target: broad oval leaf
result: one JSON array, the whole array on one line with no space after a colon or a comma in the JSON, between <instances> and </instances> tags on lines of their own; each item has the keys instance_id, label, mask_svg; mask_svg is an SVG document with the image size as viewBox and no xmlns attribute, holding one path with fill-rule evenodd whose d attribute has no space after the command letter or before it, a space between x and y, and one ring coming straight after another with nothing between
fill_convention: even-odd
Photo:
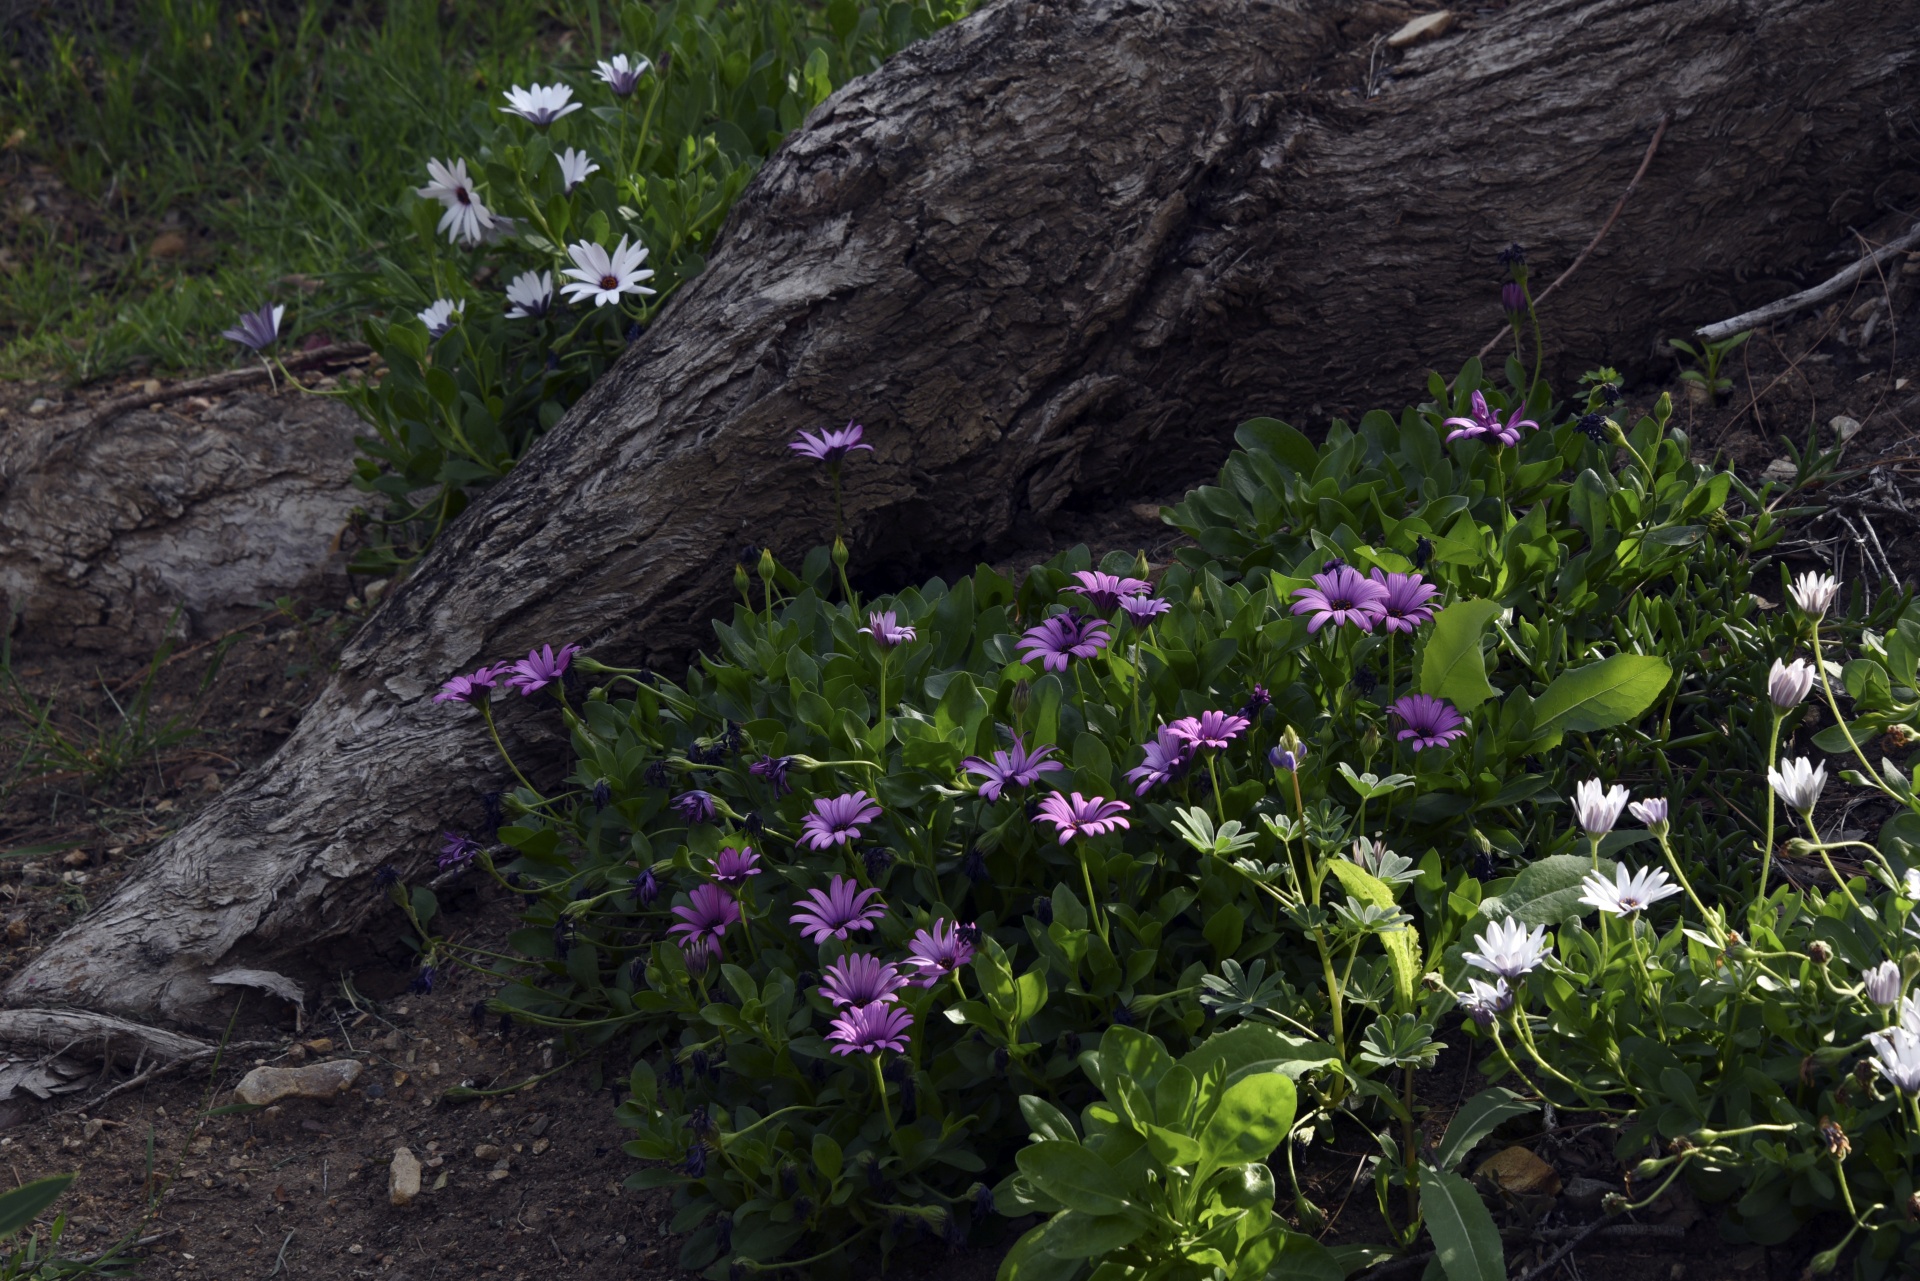
<instances>
[{"instance_id":1,"label":"broad oval leaf","mask_svg":"<svg viewBox=\"0 0 1920 1281\"><path fill-rule=\"evenodd\" d=\"M1502 610L1497 601L1469 599L1447 606L1436 616L1422 657L1419 686L1422 693L1450 700L1463 714L1494 695L1487 678L1480 646L1488 623Z\"/></svg>"},{"instance_id":2,"label":"broad oval leaf","mask_svg":"<svg viewBox=\"0 0 1920 1281\"><path fill-rule=\"evenodd\" d=\"M1217 1167L1263 1161L1285 1140L1295 1115L1297 1095L1292 1081L1280 1073L1265 1073L1242 1078L1223 1092L1220 1103L1199 1137L1203 1155L1195 1178L1203 1182Z\"/></svg>"},{"instance_id":3,"label":"broad oval leaf","mask_svg":"<svg viewBox=\"0 0 1920 1281\"><path fill-rule=\"evenodd\" d=\"M1562 853L1540 859L1524 868L1499 898L1499 905L1515 919L1529 927L1541 925L1557 926L1569 918L1583 916L1592 910L1580 902L1582 880L1595 869L1591 857ZM1616 865L1611 859L1599 859L1599 872L1603 877L1612 878Z\"/></svg>"},{"instance_id":4,"label":"broad oval leaf","mask_svg":"<svg viewBox=\"0 0 1920 1281\"><path fill-rule=\"evenodd\" d=\"M1129 1214L1094 1215L1068 1210L1056 1216L1043 1227L1041 1244L1046 1253L1057 1258L1070 1259L1097 1258L1123 1247L1141 1235L1147 1225Z\"/></svg>"},{"instance_id":5,"label":"broad oval leaf","mask_svg":"<svg viewBox=\"0 0 1920 1281\"><path fill-rule=\"evenodd\" d=\"M1549 746L1557 745L1566 731L1590 732L1631 722L1648 710L1672 678L1671 667L1664 658L1632 654L1621 654L1563 673L1552 681L1532 706L1535 734Z\"/></svg>"},{"instance_id":6,"label":"broad oval leaf","mask_svg":"<svg viewBox=\"0 0 1920 1281\"><path fill-rule=\"evenodd\" d=\"M1126 1188L1117 1172L1098 1156L1078 1143L1059 1140L1049 1140L1027 1146L1016 1154L1016 1164L1035 1184L1038 1189L1067 1207L1093 1215L1119 1214L1127 1205Z\"/></svg>"}]
</instances>

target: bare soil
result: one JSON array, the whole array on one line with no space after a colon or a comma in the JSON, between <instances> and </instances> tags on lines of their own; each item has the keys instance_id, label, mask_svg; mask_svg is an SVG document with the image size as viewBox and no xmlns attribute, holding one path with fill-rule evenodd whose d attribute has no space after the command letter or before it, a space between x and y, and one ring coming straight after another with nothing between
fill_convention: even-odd
<instances>
[{"instance_id":1,"label":"bare soil","mask_svg":"<svg viewBox=\"0 0 1920 1281\"><path fill-rule=\"evenodd\" d=\"M564 1045L474 1013L490 992L482 979L454 972L418 993L396 916L390 935L369 940L366 958L296 1024L291 1008L251 995L237 1012L234 1050L213 1069L156 1077L126 1091L107 1077L44 1103L21 1095L0 1104L0 1167L19 1180L74 1169L81 1179L59 1207L72 1219L62 1250L81 1255L140 1239L141 1276L446 1278L564 1273L645 1278L678 1273L666 1194L623 1190L634 1165L611 1114L627 1064L609 1060L568 1063ZM13 972L232 778L270 753L292 727L364 606L357 600L296 601L156 669L148 725L172 721L189 733L131 752L113 746L146 672L16 640L0 729L6 768L28 730L28 703L53 706L49 725L75 746L68 768L13 772L0 795L0 977ZM1627 414L1670 392L1700 454L1724 453L1751 481L1812 430L1823 447L1834 442L1836 417L1858 421L1839 476L1810 497L1845 514L1803 524L1784 551L1795 568L1824 565L1851 579L1920 581L1920 525L1906 514L1920 464L1920 370L1906 331L1920 316L1920 254L1846 299L1750 341L1728 370L1737 387L1718 407L1691 402L1672 372L1627 387ZM1785 1281L1840 1232L1818 1222L1783 1248L1730 1247L1717 1231L1713 1209L1679 1192L1628 1228L1591 1236L1545 1277ZM1366 1136L1344 1130L1300 1153L1302 1188L1329 1216L1321 1238L1331 1244L1386 1239L1368 1172ZM1145 505L1173 494L1119 496L1107 509L1067 514L1002 566L1012 570L1078 541L1166 558L1173 543ZM290 1101L251 1115L211 1115L250 1067L342 1057L365 1064L357 1086L334 1102ZM1565 1184L1584 1177L1618 1186L1622 1174L1605 1127L1563 1116L1502 1137L1551 1163ZM1594 1211L1565 1197L1509 1198L1500 1211L1515 1277L1559 1247L1555 1231L1592 1220ZM953 1252L931 1242L894 1266L950 1281L985 1279L1022 1224ZM500 942L512 922L511 904L472 889L441 894L448 924L472 943ZM1459 1041L1420 1084L1437 1135L1451 1106L1481 1086ZM402 1145L426 1164L426 1191L408 1207L389 1204L388 1167ZM0 390L0 421L60 392L17 384ZM442 1094L455 1084L502 1093L453 1105ZM1374 1269L1368 1276L1419 1275L1413 1261ZM1861 342L1872 298L1881 315L1869 342Z\"/></svg>"}]
</instances>

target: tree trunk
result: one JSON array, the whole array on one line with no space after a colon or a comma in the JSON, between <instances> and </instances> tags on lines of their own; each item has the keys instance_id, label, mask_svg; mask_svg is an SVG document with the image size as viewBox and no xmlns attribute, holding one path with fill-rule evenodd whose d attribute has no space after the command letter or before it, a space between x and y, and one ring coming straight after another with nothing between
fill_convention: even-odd
<instances>
[{"instance_id":1,"label":"tree trunk","mask_svg":"<svg viewBox=\"0 0 1920 1281\"><path fill-rule=\"evenodd\" d=\"M891 577L963 565L1063 507L1215 467L1238 420L1274 412L1308 423L1407 398L1428 366L1452 370L1500 325L1494 251L1518 240L1544 281L1588 244L1669 117L1660 151L1615 229L1545 311L1553 371L1563 376L1587 363L1643 364L1655 342L1792 286L1736 283L1805 269L1885 202L1914 203L1915 106L1920 90L1911 4L1862 0L1536 0L1395 54L1380 39L1410 14L1375 4L1290 0L1003 0L837 92L766 165L733 213L707 269L515 472L458 522L350 646L332 683L283 748L150 857L116 894L12 981L5 997L193 1021L215 994L205 977L230 965L301 968L330 959L315 946L347 942L383 901L370 882L379 864L421 873L439 829L475 819L478 794L505 781L474 715L429 701L445 675L546 642L580 641L608 661L674 663L705 641L741 544L765 544L791 559L830 536L831 511L819 469L784 448L795 429L862 420L878 452L849 462L846 497L857 570ZM530 734L536 718L501 705L510 735Z\"/></svg>"}]
</instances>

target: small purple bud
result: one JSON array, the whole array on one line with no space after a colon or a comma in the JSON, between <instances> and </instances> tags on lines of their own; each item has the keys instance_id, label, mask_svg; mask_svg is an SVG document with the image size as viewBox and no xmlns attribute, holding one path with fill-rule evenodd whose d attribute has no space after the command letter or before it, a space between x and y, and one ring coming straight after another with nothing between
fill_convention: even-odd
<instances>
[{"instance_id":1,"label":"small purple bud","mask_svg":"<svg viewBox=\"0 0 1920 1281\"><path fill-rule=\"evenodd\" d=\"M686 1159L685 1166L687 1174L694 1178L704 1177L707 1165L706 1150L703 1143L697 1143L689 1149Z\"/></svg>"},{"instance_id":2,"label":"small purple bud","mask_svg":"<svg viewBox=\"0 0 1920 1281\"><path fill-rule=\"evenodd\" d=\"M636 900L642 908L650 907L658 897L659 887L653 872L650 868L645 870L634 880L634 891Z\"/></svg>"},{"instance_id":3,"label":"small purple bud","mask_svg":"<svg viewBox=\"0 0 1920 1281\"><path fill-rule=\"evenodd\" d=\"M1502 306L1510 318L1517 318L1526 311L1527 302L1524 288L1516 282L1510 282L1502 286L1501 294Z\"/></svg>"}]
</instances>

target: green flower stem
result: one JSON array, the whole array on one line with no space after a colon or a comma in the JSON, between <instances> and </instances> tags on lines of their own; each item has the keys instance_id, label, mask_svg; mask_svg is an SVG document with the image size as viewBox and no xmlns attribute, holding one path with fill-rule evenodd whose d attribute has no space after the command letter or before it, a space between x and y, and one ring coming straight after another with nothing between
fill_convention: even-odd
<instances>
[{"instance_id":1,"label":"green flower stem","mask_svg":"<svg viewBox=\"0 0 1920 1281\"><path fill-rule=\"evenodd\" d=\"M1696 893L1674 853L1668 838L1668 832L1663 823L1660 829L1654 832L1669 868L1701 916L1703 923L1724 943L1725 935L1721 915L1710 911Z\"/></svg>"},{"instance_id":2,"label":"green flower stem","mask_svg":"<svg viewBox=\"0 0 1920 1281\"><path fill-rule=\"evenodd\" d=\"M1497 1017L1488 1027L1502 1062L1522 1083L1532 1094L1542 1099L1548 1098L1543 1091L1534 1084L1508 1050L1500 1033Z\"/></svg>"},{"instance_id":3,"label":"green flower stem","mask_svg":"<svg viewBox=\"0 0 1920 1281\"><path fill-rule=\"evenodd\" d=\"M1843 895L1855 912L1864 915L1863 909L1851 889L1846 879L1841 877L1831 860L1827 847L1818 844L1817 849L1823 863ZM1805 817L1810 831L1813 830L1810 811Z\"/></svg>"},{"instance_id":4,"label":"green flower stem","mask_svg":"<svg viewBox=\"0 0 1920 1281\"><path fill-rule=\"evenodd\" d=\"M1340 986L1335 976L1332 954L1324 928L1316 928L1314 932L1315 942L1320 954L1324 980L1328 990L1334 1043L1336 1055L1342 1063L1346 1061L1342 996Z\"/></svg>"},{"instance_id":5,"label":"green flower stem","mask_svg":"<svg viewBox=\"0 0 1920 1281\"><path fill-rule=\"evenodd\" d=\"M1224 814L1224 804L1218 777L1217 764L1218 752L1209 752L1207 760L1210 778L1215 801L1217 819L1223 826L1226 822Z\"/></svg>"},{"instance_id":6,"label":"green flower stem","mask_svg":"<svg viewBox=\"0 0 1920 1281\"><path fill-rule=\"evenodd\" d=\"M1867 759L1854 737L1845 717L1841 715L1828 671L1822 655L1819 621L1814 619L1812 642L1816 668L1827 703L1853 754L1861 763L1864 774L1877 789L1900 805L1907 805L1906 800L1888 787L1878 771ZM1808 830L1812 833L1811 819Z\"/></svg>"},{"instance_id":7,"label":"green flower stem","mask_svg":"<svg viewBox=\"0 0 1920 1281\"><path fill-rule=\"evenodd\" d=\"M502 759L507 765L514 776L525 788L537 797L539 793L520 771L505 747L491 712L490 703L484 699L475 704L481 711L490 735Z\"/></svg>"},{"instance_id":8,"label":"green flower stem","mask_svg":"<svg viewBox=\"0 0 1920 1281\"><path fill-rule=\"evenodd\" d=\"M1774 844L1775 830L1776 792L1772 782L1772 774L1777 769L1780 729L1784 716L1777 707L1773 710L1766 766L1768 774L1768 796L1761 872L1754 902L1756 906L1765 901Z\"/></svg>"},{"instance_id":9,"label":"green flower stem","mask_svg":"<svg viewBox=\"0 0 1920 1281\"><path fill-rule=\"evenodd\" d=\"M1519 1002L1519 994L1516 990L1514 1004L1508 1013L1513 1022L1516 1033L1533 1061L1549 1076L1566 1086L1592 1111L1609 1111L1597 1097L1582 1085L1559 1071L1541 1055L1534 1041L1527 1021L1522 1015Z\"/></svg>"},{"instance_id":10,"label":"green flower stem","mask_svg":"<svg viewBox=\"0 0 1920 1281\"><path fill-rule=\"evenodd\" d=\"M1082 873L1088 900L1088 910L1092 915L1102 942L1110 945L1104 910L1099 903L1095 896L1089 867L1085 856L1084 841L1075 845L1077 857Z\"/></svg>"},{"instance_id":11,"label":"green flower stem","mask_svg":"<svg viewBox=\"0 0 1920 1281\"><path fill-rule=\"evenodd\" d=\"M879 1055L877 1051L868 1057L877 1087L879 1105L885 1118L888 1135L894 1134L894 1125L886 1085L879 1060Z\"/></svg>"}]
</instances>

